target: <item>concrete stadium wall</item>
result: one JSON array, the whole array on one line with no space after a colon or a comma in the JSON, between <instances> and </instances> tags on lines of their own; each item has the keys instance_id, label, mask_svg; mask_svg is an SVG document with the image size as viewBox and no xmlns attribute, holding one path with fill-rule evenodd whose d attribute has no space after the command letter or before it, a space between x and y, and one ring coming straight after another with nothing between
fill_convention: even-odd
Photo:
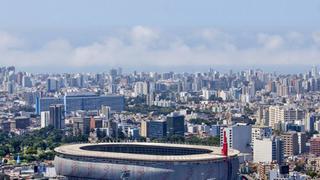
<instances>
[{"instance_id":1,"label":"concrete stadium wall","mask_svg":"<svg viewBox=\"0 0 320 180\"><path fill-rule=\"evenodd\" d=\"M82 161L77 157L71 159L62 157L56 156L54 162L57 174L65 176L69 179L110 179L115 180L120 179L124 176L128 175L128 179L137 180L141 179L146 180L200 180L204 179L229 180L236 180L239 167L238 157L231 157L227 160L215 160L207 162L190 163L188 162L168 162L164 163L160 162L149 163L143 164L143 162L138 164L133 164L114 161L112 164L110 161L102 162L92 162Z\"/></svg>"}]
</instances>

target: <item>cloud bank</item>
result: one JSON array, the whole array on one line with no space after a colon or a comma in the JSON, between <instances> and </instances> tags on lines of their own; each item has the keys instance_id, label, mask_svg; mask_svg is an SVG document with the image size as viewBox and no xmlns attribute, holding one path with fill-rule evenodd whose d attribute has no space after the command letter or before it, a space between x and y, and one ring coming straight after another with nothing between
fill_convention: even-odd
<instances>
[{"instance_id":1,"label":"cloud bank","mask_svg":"<svg viewBox=\"0 0 320 180\"><path fill-rule=\"evenodd\" d=\"M22 68L25 67L40 68L61 67L66 68L70 67L81 68L96 66L117 67L115 66L132 67L147 66L162 67L185 66L205 66L226 65L231 66L246 65L250 66L257 65L307 65L320 64L320 32L304 33L292 31L285 33L277 34L263 33L230 33L214 28L209 28L195 29L182 33L142 26L136 26L115 33L104 38L84 45L74 45L67 39L55 39L45 43L40 47L36 48L32 48L32 40L25 40L29 37L19 37L7 32L0 32L0 61L1 65L14 65Z\"/></svg>"}]
</instances>

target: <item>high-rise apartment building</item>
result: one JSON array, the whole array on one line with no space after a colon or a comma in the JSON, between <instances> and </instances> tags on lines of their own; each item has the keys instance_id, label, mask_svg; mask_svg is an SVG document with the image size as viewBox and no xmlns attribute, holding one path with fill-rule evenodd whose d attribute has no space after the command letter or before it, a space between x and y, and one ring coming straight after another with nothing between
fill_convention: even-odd
<instances>
[{"instance_id":1,"label":"high-rise apartment building","mask_svg":"<svg viewBox=\"0 0 320 180\"><path fill-rule=\"evenodd\" d=\"M65 125L64 112L64 105L60 104L55 104L57 105L53 105L49 107L50 121L49 125L54 125L52 126L56 129L63 129Z\"/></svg>"},{"instance_id":2,"label":"high-rise apartment building","mask_svg":"<svg viewBox=\"0 0 320 180\"><path fill-rule=\"evenodd\" d=\"M311 138L310 141L310 154L317 155L315 156L320 156L320 136L315 136Z\"/></svg>"},{"instance_id":3,"label":"high-rise apartment building","mask_svg":"<svg viewBox=\"0 0 320 180\"><path fill-rule=\"evenodd\" d=\"M298 144L299 154L305 153L306 151L306 147L307 137L306 133L302 132L299 132L297 133L298 137Z\"/></svg>"},{"instance_id":4,"label":"high-rise apartment building","mask_svg":"<svg viewBox=\"0 0 320 180\"><path fill-rule=\"evenodd\" d=\"M305 131L310 132L314 132L314 127L316 120L316 118L314 114L309 112L306 114L305 120L304 118L304 123Z\"/></svg>"},{"instance_id":5,"label":"high-rise apartment building","mask_svg":"<svg viewBox=\"0 0 320 180\"><path fill-rule=\"evenodd\" d=\"M41 116L40 114L41 120L40 119L41 123L40 121L41 124L41 128L47 127L49 125L50 121L50 115L49 111L45 111L41 112Z\"/></svg>"},{"instance_id":6,"label":"high-rise apartment building","mask_svg":"<svg viewBox=\"0 0 320 180\"><path fill-rule=\"evenodd\" d=\"M167 133L167 135L170 136L175 135L184 136L185 129L184 120L184 116L179 114L178 112L174 112L169 115L168 115L166 119L167 123L166 122L167 128L166 127Z\"/></svg>"},{"instance_id":7,"label":"high-rise apartment building","mask_svg":"<svg viewBox=\"0 0 320 180\"><path fill-rule=\"evenodd\" d=\"M59 84L57 79L52 78L48 78L47 81L47 91L50 92L56 92L59 88Z\"/></svg>"},{"instance_id":8,"label":"high-rise apartment building","mask_svg":"<svg viewBox=\"0 0 320 180\"><path fill-rule=\"evenodd\" d=\"M281 134L281 138L283 139L284 143L284 155L288 157L291 156L298 155L299 153L299 145L298 134L295 132L291 131L286 133Z\"/></svg>"},{"instance_id":9,"label":"high-rise apartment building","mask_svg":"<svg viewBox=\"0 0 320 180\"><path fill-rule=\"evenodd\" d=\"M270 106L269 109L269 126L274 127L277 123L290 121L299 120L303 120L305 116L305 112L302 110L297 108L293 108L278 106Z\"/></svg>"}]
</instances>

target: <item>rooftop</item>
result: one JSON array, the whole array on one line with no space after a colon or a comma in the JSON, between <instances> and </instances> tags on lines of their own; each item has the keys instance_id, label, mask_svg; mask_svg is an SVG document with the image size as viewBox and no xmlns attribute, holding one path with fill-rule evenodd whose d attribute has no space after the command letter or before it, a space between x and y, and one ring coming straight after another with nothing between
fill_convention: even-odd
<instances>
[{"instance_id":1,"label":"rooftop","mask_svg":"<svg viewBox=\"0 0 320 180\"><path fill-rule=\"evenodd\" d=\"M196 161L217 159L221 159L225 158L221 153L221 149L222 148L218 147L195 145L176 144L156 143L134 142L127 142L123 143L110 143L88 144L78 144L66 145L58 147L55 150L57 153L66 155L75 156L94 157L127 160L157 161ZM240 151L229 149L229 156L232 157L238 155Z\"/></svg>"}]
</instances>

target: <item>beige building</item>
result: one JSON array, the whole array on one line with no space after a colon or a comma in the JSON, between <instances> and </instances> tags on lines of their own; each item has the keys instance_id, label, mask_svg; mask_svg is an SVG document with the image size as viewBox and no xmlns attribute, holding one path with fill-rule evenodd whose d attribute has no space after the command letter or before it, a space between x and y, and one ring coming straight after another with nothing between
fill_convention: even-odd
<instances>
[{"instance_id":1,"label":"beige building","mask_svg":"<svg viewBox=\"0 0 320 180\"><path fill-rule=\"evenodd\" d=\"M142 122L141 120L140 134L141 137L147 137L147 121L143 120Z\"/></svg>"},{"instance_id":2,"label":"beige building","mask_svg":"<svg viewBox=\"0 0 320 180\"><path fill-rule=\"evenodd\" d=\"M303 120L305 117L305 113L303 110L296 108L292 108L281 106L270 106L269 109L269 126L273 127L274 128L277 123L281 122L285 122L299 120Z\"/></svg>"},{"instance_id":3,"label":"beige building","mask_svg":"<svg viewBox=\"0 0 320 180\"><path fill-rule=\"evenodd\" d=\"M288 156L292 156L300 154L299 153L299 145L298 134L295 132L288 132L280 135L283 141L284 153L284 155L288 157Z\"/></svg>"}]
</instances>

